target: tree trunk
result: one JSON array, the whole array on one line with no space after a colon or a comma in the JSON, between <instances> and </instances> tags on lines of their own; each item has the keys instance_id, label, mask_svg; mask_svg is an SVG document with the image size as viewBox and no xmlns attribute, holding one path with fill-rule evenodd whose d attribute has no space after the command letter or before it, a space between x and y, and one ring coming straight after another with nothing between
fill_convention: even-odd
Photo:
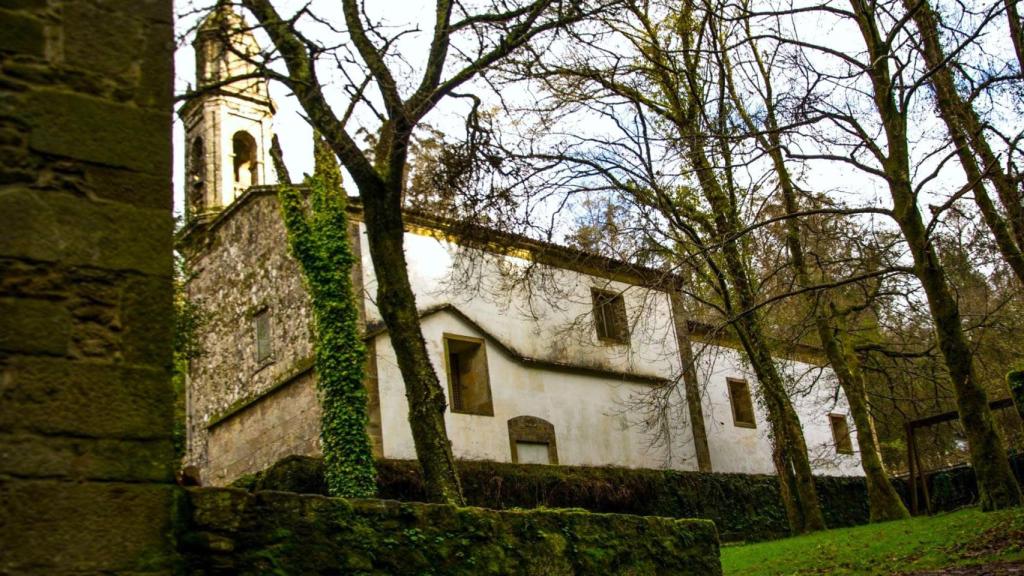
<instances>
[{"instance_id":1,"label":"tree trunk","mask_svg":"<svg viewBox=\"0 0 1024 576\"><path fill-rule=\"evenodd\" d=\"M882 165L893 202L893 213L910 250L914 263L914 272L924 288L935 327L938 343L953 382L961 422L968 440L972 463L977 477L982 509L991 510L1020 505L1021 493L1009 465L1005 449L995 429L986 393L978 380L974 368L972 351L963 332L958 304L949 289L943 270L925 227L910 180L909 155L905 114L897 106L888 67L888 48L883 44L871 9L861 0L850 0L872 62L868 68L873 87L873 95L888 144L888 154Z\"/></svg>"},{"instance_id":2,"label":"tree trunk","mask_svg":"<svg viewBox=\"0 0 1024 576\"><path fill-rule=\"evenodd\" d=\"M447 435L444 417L446 402L444 394L429 358L421 330L418 311L408 275L404 247L404 227L399 199L401 191L367 190L360 187L370 252L378 282L377 305L388 330L405 386L409 410L409 419L417 456L421 466L428 498L432 501L460 505L464 504L450 441Z\"/></svg>"},{"instance_id":3,"label":"tree trunk","mask_svg":"<svg viewBox=\"0 0 1024 576\"><path fill-rule=\"evenodd\" d=\"M687 316L684 309L682 296L676 291L672 291L670 295L671 305L676 337L681 365L682 377L698 466L700 472L712 472L712 466L701 400L701 391L694 362L691 339L689 333Z\"/></svg>"},{"instance_id":4,"label":"tree trunk","mask_svg":"<svg viewBox=\"0 0 1024 576\"><path fill-rule=\"evenodd\" d=\"M1021 18L1017 9L1017 4L1019 0L1003 0L1007 10L1008 25L1012 41L1018 61L1018 72L1024 75L1024 30L1022 30Z\"/></svg>"},{"instance_id":5,"label":"tree trunk","mask_svg":"<svg viewBox=\"0 0 1024 576\"><path fill-rule=\"evenodd\" d=\"M1024 237L1024 224L1012 225L1015 219L1019 222L1022 217L1014 183L1003 171L981 130L981 124L973 107L962 98L956 88L953 76L940 42L937 17L926 0L903 0L905 8L911 13L920 33L919 49L932 73L930 81L935 91L938 109L956 147L959 160L965 172L984 220L995 238L998 249L1019 280L1024 284L1024 255L1021 250L1021 241ZM984 184L986 173L995 186L1010 218L1009 225L989 196ZM986 164L983 170L978 161L979 156ZM1016 7L1012 0L1006 0L1011 7Z\"/></svg>"},{"instance_id":6,"label":"tree trunk","mask_svg":"<svg viewBox=\"0 0 1024 576\"><path fill-rule=\"evenodd\" d=\"M924 225L908 183L904 187L891 187L898 222L913 255L915 272L926 292L937 335L938 342L954 385L960 419L968 441L971 460L978 482L982 510L994 510L1020 505L1022 496L1008 460L1006 451L995 428L987 394L978 379L973 364L973 353L963 333L958 305L949 288L933 246L929 242Z\"/></svg>"},{"instance_id":7,"label":"tree trunk","mask_svg":"<svg viewBox=\"0 0 1024 576\"><path fill-rule=\"evenodd\" d=\"M856 365L850 362L845 352L845 348L835 327L813 295L807 298L809 305L815 307L814 316L815 326L829 362L847 398L851 414L856 426L858 447L861 455L861 465L866 477L871 521L882 521L908 518L909 513L892 485L882 462L873 421L869 412L866 390L862 375ZM797 272L798 284L805 288L812 285L803 257L798 237L793 236L798 230L790 230L790 254ZM788 221L789 227L796 228L796 221L792 219ZM795 206L787 206L788 211L795 210Z\"/></svg>"},{"instance_id":8,"label":"tree trunk","mask_svg":"<svg viewBox=\"0 0 1024 576\"><path fill-rule=\"evenodd\" d=\"M882 521L909 518L909 513L889 479L881 458L873 421L869 413L866 390L862 375L854 362L849 361L839 332L823 306L824 302L809 291L806 297L807 304L813 308L815 326L829 362L846 396L856 426L858 447L860 451L862 468L865 472L871 521ZM773 112L769 110L770 154L778 177L786 213L792 215L798 212L797 194L782 156L782 149ZM802 288L810 288L813 284L804 256L798 220L790 217L786 222L786 234L787 246L798 283Z\"/></svg>"},{"instance_id":9,"label":"tree trunk","mask_svg":"<svg viewBox=\"0 0 1024 576\"><path fill-rule=\"evenodd\" d=\"M720 238L728 238L722 246L729 283L736 298L738 314L733 323L746 354L756 374L772 426L774 442L781 443L775 450L783 450L787 457L776 457L777 471L781 482L792 474L795 486L796 503L800 511L798 525L792 527L795 533L826 529L815 486L802 427L761 329L753 289L735 238L740 228L735 219L733 206L714 173L701 145L701 137L689 137L688 158L695 170L702 190L714 214L715 223ZM777 469L782 464L786 469Z\"/></svg>"}]
</instances>

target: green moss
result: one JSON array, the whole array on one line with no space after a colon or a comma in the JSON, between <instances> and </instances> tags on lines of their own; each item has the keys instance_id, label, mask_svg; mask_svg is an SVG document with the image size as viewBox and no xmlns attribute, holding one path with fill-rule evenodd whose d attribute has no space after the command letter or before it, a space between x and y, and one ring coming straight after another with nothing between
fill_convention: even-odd
<instances>
[{"instance_id":1,"label":"green moss","mask_svg":"<svg viewBox=\"0 0 1024 576\"><path fill-rule=\"evenodd\" d=\"M696 574L713 576L721 573L718 558L718 538L712 523L699 520L683 520L551 510L501 512L477 508L374 500L347 500L273 492L256 493L239 500L237 491L227 491L232 506L224 506L214 489L194 489L189 492L192 514L191 532L206 534L206 539L190 539L183 552L189 566L217 573L255 574L270 573L311 574L337 573L442 575L543 574L553 576L575 574Z\"/></svg>"},{"instance_id":2,"label":"green moss","mask_svg":"<svg viewBox=\"0 0 1024 576\"><path fill-rule=\"evenodd\" d=\"M332 152L318 137L315 148L316 172L306 180L310 192L307 212L306 200L296 188L286 185L280 188L279 197L292 254L299 263L312 303L315 337L314 345L317 384L322 411L321 433L327 487L332 496L367 497L376 493L375 473L370 440L366 432L368 422L367 393L363 383L363 369L366 353L360 334L350 275L355 260L349 244L345 194L342 188L339 168Z\"/></svg>"}]
</instances>

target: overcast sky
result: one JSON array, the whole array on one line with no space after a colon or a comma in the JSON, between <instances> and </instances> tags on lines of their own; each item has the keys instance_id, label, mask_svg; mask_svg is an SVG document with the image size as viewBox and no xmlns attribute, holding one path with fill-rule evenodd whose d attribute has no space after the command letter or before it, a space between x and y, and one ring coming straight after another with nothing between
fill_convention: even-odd
<instances>
[{"instance_id":1,"label":"overcast sky","mask_svg":"<svg viewBox=\"0 0 1024 576\"><path fill-rule=\"evenodd\" d=\"M399 62L399 78L407 78L403 87L406 94L411 89L410 78L418 78L433 22L433 2L422 0L380 0L366 2L373 17L378 18L395 30L417 28L421 31L404 36L398 49L408 64ZM274 124L275 131L280 137L289 169L296 178L312 170L311 130L301 116L298 105L281 84L270 83L271 95L278 108ZM820 190L827 190L845 201L857 204L889 204L887 191L878 179L868 177L846 166L833 163L816 163L809 167L805 182ZM837 27L822 20L800 22L797 27L803 39L814 42L826 39L829 47L850 52L862 51L863 45L854 27ZM181 94L194 79L194 56L189 37L181 40L176 59L176 91ZM440 129L458 134L464 107L461 103L443 103L427 120ZM179 35L186 33L214 0L178 0L177 5L179 16L178 27ZM174 134L175 144L174 182L176 210L181 210L181 184L183 180L183 129L176 117ZM953 162L946 170L949 185L943 185L941 179L928 187L937 192L959 186L962 182L962 174ZM312 8L316 13L340 19L337 0L313 0ZM918 118L914 127L923 132L934 129L943 130L933 114ZM325 90L328 95L341 93L337 85L331 86L330 70L325 66L322 78L328 85ZM302 28L306 33L320 38L329 37L330 31L323 27L307 27ZM277 3L284 14L306 3L283 0ZM269 43L265 36L258 35L258 40L266 47ZM594 127L580 125L569 129L586 130ZM335 23L343 29L343 22Z\"/></svg>"}]
</instances>

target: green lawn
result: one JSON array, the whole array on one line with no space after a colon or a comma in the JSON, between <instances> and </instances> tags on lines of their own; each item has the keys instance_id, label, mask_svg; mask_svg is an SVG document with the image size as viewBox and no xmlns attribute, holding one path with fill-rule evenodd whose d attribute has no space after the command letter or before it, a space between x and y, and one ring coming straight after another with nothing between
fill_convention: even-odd
<instances>
[{"instance_id":1,"label":"green lawn","mask_svg":"<svg viewBox=\"0 0 1024 576\"><path fill-rule=\"evenodd\" d=\"M999 562L1024 562L1024 509L988 513L972 508L939 515L837 530L764 543L724 546L721 556L725 576L793 574L891 574Z\"/></svg>"}]
</instances>

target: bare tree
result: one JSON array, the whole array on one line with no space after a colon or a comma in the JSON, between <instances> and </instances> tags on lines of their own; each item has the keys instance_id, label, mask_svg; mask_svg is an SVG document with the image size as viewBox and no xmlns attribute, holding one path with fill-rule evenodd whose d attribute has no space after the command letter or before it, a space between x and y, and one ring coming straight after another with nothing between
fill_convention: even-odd
<instances>
[{"instance_id":1,"label":"bare tree","mask_svg":"<svg viewBox=\"0 0 1024 576\"><path fill-rule=\"evenodd\" d=\"M270 77L288 86L301 105L308 122L321 134L352 177L362 201L370 251L378 282L377 304L388 331L406 387L411 430L430 499L455 503L463 502L450 443L444 425L445 397L426 351L415 300L409 280L403 245L402 195L412 132L444 98L473 98L457 91L481 73L528 43L566 28L609 2L572 2L565 0L494 0L472 13L459 2L437 0L435 18L421 73L402 94L408 82L398 74L408 63L395 53L398 39L414 30L407 28L396 31L372 20L358 0L343 0L340 4L343 22L338 24L304 6L292 15L283 15L272 0L241 0L274 44L274 53L267 61L281 59L287 71L266 70ZM377 142L369 154L358 146L350 122L359 110L377 119ZM320 75L329 67L346 78L344 91L349 101L340 114L331 105ZM301 26L324 26L333 32L330 44L315 41Z\"/></svg>"},{"instance_id":2,"label":"bare tree","mask_svg":"<svg viewBox=\"0 0 1024 576\"><path fill-rule=\"evenodd\" d=\"M986 135L986 127L971 102L962 97L957 88L953 70L958 67L956 57L947 56L940 33L940 19L927 0L904 0L903 5L918 28L918 33L913 39L929 70L924 75L935 91L937 107L955 145L958 159L968 178L968 184L965 188L971 191L985 221L995 239L1000 252L1020 281L1024 284L1024 254L1021 249L1024 244L1024 207L1019 190L1020 181L1008 173ZM995 2L983 13L983 22L987 23L995 18L1001 6ZM995 188L1002 210L988 194L986 180ZM973 41L984 28L983 24L967 38L967 42ZM1015 2L1007 1L1007 8L1015 13ZM961 51L962 46L953 46L951 55ZM1009 167L1013 165L1011 152L1008 159ZM1016 21L1019 29L1019 20L1011 16L1011 23Z\"/></svg>"},{"instance_id":3,"label":"bare tree","mask_svg":"<svg viewBox=\"0 0 1024 576\"><path fill-rule=\"evenodd\" d=\"M939 168L915 181L911 158L910 121L914 97L923 84L917 63L907 46L914 34L906 25L910 17L896 3L850 0L850 11L829 6L829 13L856 24L866 51L853 57L828 46L792 39L788 41L808 51L805 71L821 91L816 98L807 98L802 112L842 135L832 148L810 153L793 153L795 157L844 162L884 181L893 204L892 215L906 243L913 266L913 272L923 288L934 325L937 343L949 372L978 480L983 508L990 509L1019 505L1021 492L1010 469L1005 450L994 427L987 395L977 376L972 349L964 333L960 309L935 248L932 233L935 221L927 225L917 203L922 189L946 163L939 161ZM831 74L809 63L827 57L840 62L840 69ZM874 115L865 114L854 101L862 94L868 94ZM938 218L944 207L938 207L934 218Z\"/></svg>"},{"instance_id":4,"label":"bare tree","mask_svg":"<svg viewBox=\"0 0 1024 576\"><path fill-rule=\"evenodd\" d=\"M757 84L753 91L761 97L754 105L761 110L760 120L755 120L737 87L733 64L726 45L730 40L723 27L712 20L718 31L714 36L718 44L716 52L722 59L722 67L734 107L752 137L771 161L785 214L785 241L797 285L803 289L813 288L817 283L812 277L811 267L806 258L800 219L800 194L784 153L784 134L777 108L778 104L768 60L754 36L750 18L742 19L744 41L749 51L748 73L743 75ZM882 461L873 420L869 412L867 392L862 376L845 334L834 316L836 304L828 291L806 291L803 296L811 315L821 345L849 403L850 411L856 425L862 467L866 477L871 520L878 521L906 518L910 515L891 483ZM720 6L717 11L724 12L726 8Z\"/></svg>"},{"instance_id":5,"label":"bare tree","mask_svg":"<svg viewBox=\"0 0 1024 576\"><path fill-rule=\"evenodd\" d=\"M708 19L715 17L695 2L676 4L628 1L624 16L604 15L587 36L577 35L571 53L585 56L547 58L534 53L519 72L544 82L563 109L586 108L618 126L624 138L577 137L579 151L550 155L574 166L580 177L603 181L600 187L629 197L634 206L651 214L652 227L662 234L662 261L673 267L688 263L705 285L712 287L716 301L701 299L726 315L759 381L759 398L769 414L774 460L793 532L813 531L824 527L802 428L763 328L756 280L750 276L743 203L749 196L735 178L745 167L733 160L734 131L728 120L731 113L721 74L709 53L714 50ZM601 43L626 43L627 54Z\"/></svg>"}]
</instances>

